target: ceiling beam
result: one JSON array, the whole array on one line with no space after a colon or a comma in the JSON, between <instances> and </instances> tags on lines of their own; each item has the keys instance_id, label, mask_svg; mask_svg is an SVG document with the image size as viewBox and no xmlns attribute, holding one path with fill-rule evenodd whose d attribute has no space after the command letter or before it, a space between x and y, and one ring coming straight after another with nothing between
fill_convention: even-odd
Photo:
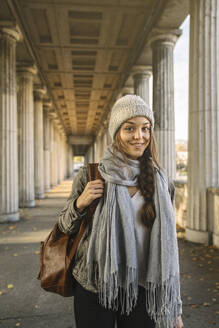
<instances>
[{"instance_id":1,"label":"ceiling beam","mask_svg":"<svg viewBox=\"0 0 219 328\"><path fill-rule=\"evenodd\" d=\"M68 140L70 144L75 145L88 145L92 144L93 140L93 137L89 136L73 135L72 135L68 137Z\"/></svg>"}]
</instances>

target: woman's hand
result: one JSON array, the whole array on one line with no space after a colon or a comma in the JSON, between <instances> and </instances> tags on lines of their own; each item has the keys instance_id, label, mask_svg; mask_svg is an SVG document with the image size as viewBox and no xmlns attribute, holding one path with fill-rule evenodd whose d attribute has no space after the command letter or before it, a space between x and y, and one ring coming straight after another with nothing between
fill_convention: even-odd
<instances>
[{"instance_id":1,"label":"woman's hand","mask_svg":"<svg viewBox=\"0 0 219 328\"><path fill-rule=\"evenodd\" d=\"M183 323L181 316L178 316L175 320L174 324L174 328L182 328L184 326Z\"/></svg>"},{"instance_id":2,"label":"woman's hand","mask_svg":"<svg viewBox=\"0 0 219 328\"><path fill-rule=\"evenodd\" d=\"M104 187L104 182L100 179L96 179L98 180L95 180L88 182L84 190L80 196L78 198L76 202L76 206L79 211L82 211L88 206L96 199L101 197L103 195Z\"/></svg>"}]
</instances>

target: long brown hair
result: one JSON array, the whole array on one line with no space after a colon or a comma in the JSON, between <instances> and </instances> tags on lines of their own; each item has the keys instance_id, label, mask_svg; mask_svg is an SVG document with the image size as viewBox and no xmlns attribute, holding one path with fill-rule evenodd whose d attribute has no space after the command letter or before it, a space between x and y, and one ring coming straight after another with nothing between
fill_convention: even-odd
<instances>
[{"instance_id":1,"label":"long brown hair","mask_svg":"<svg viewBox=\"0 0 219 328\"><path fill-rule=\"evenodd\" d=\"M157 151L157 147L153 131L150 131L150 140L148 145L143 154L139 159L140 163L140 173L138 178L138 182L139 188L144 199L144 204L141 210L141 217L142 221L148 228L152 228L156 215L155 207L154 202L155 182L154 173L154 163L160 168ZM120 135L120 131L119 129L115 136L113 144L113 148L123 154L124 160L127 156L124 145L121 139Z\"/></svg>"}]
</instances>

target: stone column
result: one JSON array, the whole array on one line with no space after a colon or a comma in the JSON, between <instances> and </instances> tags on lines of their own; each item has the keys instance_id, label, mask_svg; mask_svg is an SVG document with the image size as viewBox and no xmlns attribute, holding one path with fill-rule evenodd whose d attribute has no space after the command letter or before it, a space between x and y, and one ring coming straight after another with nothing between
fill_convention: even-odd
<instances>
[{"instance_id":1,"label":"stone column","mask_svg":"<svg viewBox=\"0 0 219 328\"><path fill-rule=\"evenodd\" d=\"M17 69L18 83L18 92L17 96L18 100L18 148L19 170L19 207L34 207L35 205L34 175L34 120L33 97L33 77L36 73L36 68L23 64L18 65Z\"/></svg>"},{"instance_id":2,"label":"stone column","mask_svg":"<svg viewBox=\"0 0 219 328\"><path fill-rule=\"evenodd\" d=\"M89 162L89 152L88 150L84 156L84 164L88 164Z\"/></svg>"},{"instance_id":3,"label":"stone column","mask_svg":"<svg viewBox=\"0 0 219 328\"><path fill-rule=\"evenodd\" d=\"M107 135L107 131L105 130L103 135L102 138L102 151L101 158L103 156L108 144Z\"/></svg>"},{"instance_id":4,"label":"stone column","mask_svg":"<svg viewBox=\"0 0 219 328\"><path fill-rule=\"evenodd\" d=\"M134 94L134 88L131 86L124 86L122 89L121 93L118 98L118 99L123 96L127 95Z\"/></svg>"},{"instance_id":5,"label":"stone column","mask_svg":"<svg viewBox=\"0 0 219 328\"><path fill-rule=\"evenodd\" d=\"M176 163L175 140L175 126L174 103L174 84L173 61L173 50L178 37L181 33L181 30L171 31L167 31L155 31L151 40L153 68L153 108L155 119L155 135L157 142L160 161L162 166L166 171L170 178L175 179L176 175Z\"/></svg>"},{"instance_id":6,"label":"stone column","mask_svg":"<svg viewBox=\"0 0 219 328\"><path fill-rule=\"evenodd\" d=\"M93 144L91 145L90 145L86 154L86 159L85 157L86 163L91 163L95 162L94 149L94 144Z\"/></svg>"},{"instance_id":7,"label":"stone column","mask_svg":"<svg viewBox=\"0 0 219 328\"><path fill-rule=\"evenodd\" d=\"M68 141L66 138L66 178L69 178L70 174L69 176L71 170L70 157L70 144L69 146Z\"/></svg>"},{"instance_id":8,"label":"stone column","mask_svg":"<svg viewBox=\"0 0 219 328\"><path fill-rule=\"evenodd\" d=\"M66 153L66 147L65 138L64 131L61 135L61 145L63 162L62 171L62 180L66 179L65 178L66 168L66 156L65 151Z\"/></svg>"},{"instance_id":9,"label":"stone column","mask_svg":"<svg viewBox=\"0 0 219 328\"><path fill-rule=\"evenodd\" d=\"M67 143L67 178L71 177L71 148L70 144Z\"/></svg>"},{"instance_id":10,"label":"stone column","mask_svg":"<svg viewBox=\"0 0 219 328\"><path fill-rule=\"evenodd\" d=\"M58 124L57 133L57 162L58 166L56 167L58 167L57 174L58 184L60 184L61 180L61 171L62 161L61 146L60 133L59 128L60 130L60 124Z\"/></svg>"},{"instance_id":11,"label":"stone column","mask_svg":"<svg viewBox=\"0 0 219 328\"><path fill-rule=\"evenodd\" d=\"M207 198L207 188L219 186L219 103L218 99L219 91L219 59L218 55L219 51L219 6L218 1L209 0L203 1L190 1L190 60L189 83L189 128L188 157L188 198L187 219L186 238L191 241L195 242L208 243L210 240L209 227L210 229L210 207L210 203Z\"/></svg>"},{"instance_id":12,"label":"stone column","mask_svg":"<svg viewBox=\"0 0 219 328\"><path fill-rule=\"evenodd\" d=\"M149 81L152 74L152 67L150 66L142 66L138 65L140 66L134 66L133 71L134 88L134 92L135 94L140 96L149 106L150 104L150 98Z\"/></svg>"},{"instance_id":13,"label":"stone column","mask_svg":"<svg viewBox=\"0 0 219 328\"><path fill-rule=\"evenodd\" d=\"M68 160L69 166L68 173L68 177L72 177L73 173L73 156L72 145L69 144L68 147Z\"/></svg>"},{"instance_id":14,"label":"stone column","mask_svg":"<svg viewBox=\"0 0 219 328\"><path fill-rule=\"evenodd\" d=\"M55 170L55 144L54 135L55 125L54 127L55 114L53 110L52 109L49 113L50 121L50 187L52 188L56 185Z\"/></svg>"},{"instance_id":15,"label":"stone column","mask_svg":"<svg viewBox=\"0 0 219 328\"><path fill-rule=\"evenodd\" d=\"M66 140L64 135L63 138L64 136L63 142L64 150L63 148L64 163L64 167L63 178L66 179L67 175L66 173L67 169L67 164L66 149L67 145L66 147Z\"/></svg>"},{"instance_id":16,"label":"stone column","mask_svg":"<svg viewBox=\"0 0 219 328\"><path fill-rule=\"evenodd\" d=\"M97 150L98 152L97 142L97 138L96 138L93 145L93 150L94 158L93 156L94 162L97 162L98 160L98 154Z\"/></svg>"},{"instance_id":17,"label":"stone column","mask_svg":"<svg viewBox=\"0 0 219 328\"><path fill-rule=\"evenodd\" d=\"M63 146L63 134L62 130L60 131L59 132L59 144L60 160L59 177L60 182L62 182L64 178L64 154L63 149L64 151Z\"/></svg>"},{"instance_id":18,"label":"stone column","mask_svg":"<svg viewBox=\"0 0 219 328\"><path fill-rule=\"evenodd\" d=\"M62 135L62 139L63 155L63 174L62 172L63 181L66 177L66 137L64 131L63 131Z\"/></svg>"},{"instance_id":19,"label":"stone column","mask_svg":"<svg viewBox=\"0 0 219 328\"><path fill-rule=\"evenodd\" d=\"M56 185L60 182L59 179L59 166L60 164L59 159L59 155L58 138L58 133L57 122L57 118L55 121L54 137L54 171L55 185Z\"/></svg>"},{"instance_id":20,"label":"stone column","mask_svg":"<svg viewBox=\"0 0 219 328\"><path fill-rule=\"evenodd\" d=\"M60 175L60 179L62 182L65 178L66 163L65 150L66 145L65 143L66 137L65 139L65 134L63 129L61 129L60 134L60 145L61 161L61 166Z\"/></svg>"},{"instance_id":21,"label":"stone column","mask_svg":"<svg viewBox=\"0 0 219 328\"><path fill-rule=\"evenodd\" d=\"M66 179L68 176L68 151L69 147L68 149L67 137L65 135L65 140L64 144L65 148L64 152L65 154L65 167L64 178Z\"/></svg>"},{"instance_id":22,"label":"stone column","mask_svg":"<svg viewBox=\"0 0 219 328\"><path fill-rule=\"evenodd\" d=\"M111 137L108 130L108 126L106 127L107 133L107 145L110 145L112 142Z\"/></svg>"},{"instance_id":23,"label":"stone column","mask_svg":"<svg viewBox=\"0 0 219 328\"><path fill-rule=\"evenodd\" d=\"M45 91L44 89L36 88L34 91L34 149L35 161L34 159L35 166L35 170L34 174L35 180L35 195L36 199L40 199L44 198L44 164L43 141L43 96L45 95Z\"/></svg>"},{"instance_id":24,"label":"stone column","mask_svg":"<svg viewBox=\"0 0 219 328\"><path fill-rule=\"evenodd\" d=\"M47 101L43 103L43 125L44 135L43 133L44 141L44 190L45 192L49 192L50 190L50 153L51 143L50 138L51 134L50 129L50 122L49 113L52 103Z\"/></svg>"},{"instance_id":25,"label":"stone column","mask_svg":"<svg viewBox=\"0 0 219 328\"><path fill-rule=\"evenodd\" d=\"M69 161L69 171L68 176L71 177L73 176L73 171L74 167L72 166L74 166L73 155L73 148L71 144L68 145L69 149L68 155Z\"/></svg>"},{"instance_id":26,"label":"stone column","mask_svg":"<svg viewBox=\"0 0 219 328\"><path fill-rule=\"evenodd\" d=\"M95 162L99 162L100 160L100 136L97 136L95 140L94 149L95 158Z\"/></svg>"},{"instance_id":27,"label":"stone column","mask_svg":"<svg viewBox=\"0 0 219 328\"><path fill-rule=\"evenodd\" d=\"M63 181L66 177L66 137L64 131L64 129L61 135L62 144L62 148L63 164L62 175L62 179Z\"/></svg>"},{"instance_id":28,"label":"stone column","mask_svg":"<svg viewBox=\"0 0 219 328\"><path fill-rule=\"evenodd\" d=\"M0 27L0 124L0 172L0 222L15 221L19 221L18 202L18 168L17 145L17 110L16 87L16 43L19 38L19 33L14 29Z\"/></svg>"}]
</instances>

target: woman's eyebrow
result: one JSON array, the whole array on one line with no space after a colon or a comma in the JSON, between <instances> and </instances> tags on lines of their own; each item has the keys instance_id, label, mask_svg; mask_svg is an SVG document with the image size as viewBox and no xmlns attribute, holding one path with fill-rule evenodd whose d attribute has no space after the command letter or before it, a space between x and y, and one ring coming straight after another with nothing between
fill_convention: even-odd
<instances>
[{"instance_id":1,"label":"woman's eyebrow","mask_svg":"<svg viewBox=\"0 0 219 328\"><path fill-rule=\"evenodd\" d=\"M135 125L137 123L130 121L126 121L128 122L124 122L127 123ZM141 125L150 125L150 122L146 122Z\"/></svg>"}]
</instances>

